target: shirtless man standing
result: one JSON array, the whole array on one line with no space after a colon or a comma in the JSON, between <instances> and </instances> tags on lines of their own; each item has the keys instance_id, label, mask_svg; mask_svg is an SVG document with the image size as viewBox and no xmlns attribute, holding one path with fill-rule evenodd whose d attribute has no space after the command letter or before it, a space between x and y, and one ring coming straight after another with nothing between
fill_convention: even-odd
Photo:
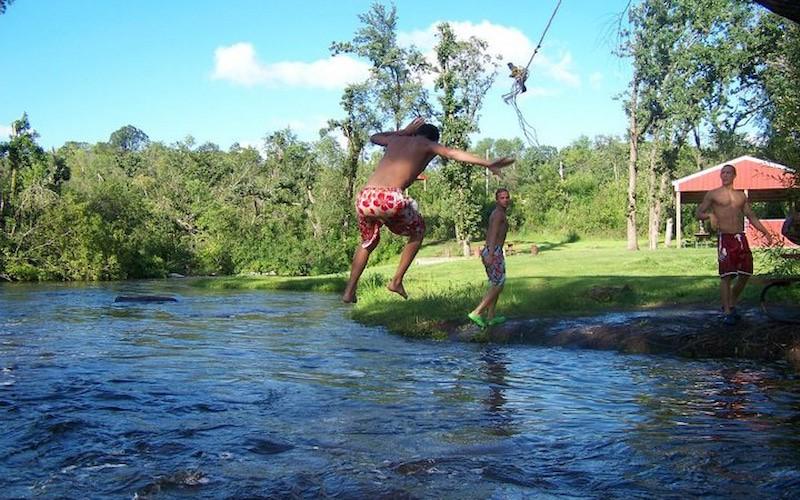
<instances>
[{"instance_id":1,"label":"shirtless man standing","mask_svg":"<svg viewBox=\"0 0 800 500\"><path fill-rule=\"evenodd\" d=\"M489 282L489 289L477 307L466 316L481 327L499 324L505 322L505 317L495 315L495 309L498 298L504 287L506 270L503 248L508 228L507 217L506 213L511 201L509 192L505 187L497 190L495 194L496 202L496 207L491 213L488 225L485 246L482 250L481 255ZM487 314L483 317L484 310Z\"/></svg>"},{"instance_id":2,"label":"shirtless man standing","mask_svg":"<svg viewBox=\"0 0 800 500\"><path fill-rule=\"evenodd\" d=\"M342 297L343 302L351 303L357 300L356 292L359 279L367 264L369 256L379 243L381 226L385 225L395 234L408 236L409 240L403 249L395 275L387 286L389 290L407 298L403 283L404 276L420 247L424 238L425 224L415 201L404 194L404 190L410 186L433 158L437 155L461 162L484 166L496 175L500 174L500 169L513 163L514 159L507 156L491 162L464 151L447 147L438 143L439 131L435 126L425 123L422 118L417 118L400 131L377 133L370 138L371 142L385 147L385 153L375 170L356 198L356 208L362 244L357 248L353 257L350 277Z\"/></svg>"},{"instance_id":3,"label":"shirtless man standing","mask_svg":"<svg viewBox=\"0 0 800 500\"><path fill-rule=\"evenodd\" d=\"M782 226L781 233L785 238L795 244L800 245L800 202L795 202L789 215L785 220Z\"/></svg>"},{"instance_id":4,"label":"shirtless man standing","mask_svg":"<svg viewBox=\"0 0 800 500\"><path fill-rule=\"evenodd\" d=\"M697 209L696 215L699 220L711 220L711 224L718 229L718 251L720 282L720 292L725 324L734 325L739 317L735 307L739 297L753 271L753 259L744 230L744 217L765 236L768 242L772 241L771 235L752 211L748 199L742 191L733 188L736 171L733 165L725 164L720 171L722 186L708 192ZM734 285L733 279L738 276Z\"/></svg>"}]
</instances>

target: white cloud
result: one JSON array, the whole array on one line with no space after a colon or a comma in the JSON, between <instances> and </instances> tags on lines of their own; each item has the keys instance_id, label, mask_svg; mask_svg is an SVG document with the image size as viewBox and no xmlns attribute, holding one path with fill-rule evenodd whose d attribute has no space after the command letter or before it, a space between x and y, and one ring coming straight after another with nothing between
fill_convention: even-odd
<instances>
[{"instance_id":1,"label":"white cloud","mask_svg":"<svg viewBox=\"0 0 800 500\"><path fill-rule=\"evenodd\" d=\"M287 61L267 64L259 61L251 43L238 43L227 47L220 47L215 50L215 65L212 78L227 81L246 86L263 85L273 87L285 86L334 89L343 87L349 83L361 81L367 78L369 69L367 64L345 55L339 55L310 62Z\"/></svg>"},{"instance_id":2,"label":"white cloud","mask_svg":"<svg viewBox=\"0 0 800 500\"><path fill-rule=\"evenodd\" d=\"M555 80L573 87L580 87L580 79L578 75L572 71L570 67L572 64L572 58L571 53L567 52L562 55L561 60L556 63L549 63L544 56L543 58L548 66L545 66L545 71Z\"/></svg>"},{"instance_id":3,"label":"white cloud","mask_svg":"<svg viewBox=\"0 0 800 500\"><path fill-rule=\"evenodd\" d=\"M449 22L456 35L462 39L474 36L487 42L488 46L487 50L490 55L498 56L504 62L512 62L517 65L527 65L535 49L534 43L522 32L515 28L499 25L486 21L476 24L469 22ZM570 52L561 52L559 60L555 62L540 49L532 61L530 70L533 76L541 74L557 82L573 87L580 87L580 78L572 67L573 60ZM407 46L413 44L427 56L429 60L434 61L433 48L436 44L437 22L431 24L427 29L398 34L398 43Z\"/></svg>"},{"instance_id":4,"label":"white cloud","mask_svg":"<svg viewBox=\"0 0 800 500\"><path fill-rule=\"evenodd\" d=\"M241 42L228 46L217 47L214 54L215 62L212 78L246 86L262 85L272 87L288 86L295 87L335 89L366 79L369 74L369 65L365 62L343 54L310 62L294 61L285 61L266 63L260 60L252 44ZM497 57L504 62L512 62L518 65L527 65L536 46L526 34L515 28L483 21L479 23L452 21L450 25L457 36L462 39L474 36L487 42L489 54ZM562 51L556 60L546 49L540 49L531 63L531 78L538 77L536 81L541 85L543 79L551 80L549 84L557 83L573 87L580 87L580 78L574 69L572 55L567 51ZM437 20L425 29L398 33L398 43L403 46L415 45L432 62L436 60L433 49L436 44Z\"/></svg>"},{"instance_id":5,"label":"white cloud","mask_svg":"<svg viewBox=\"0 0 800 500\"><path fill-rule=\"evenodd\" d=\"M8 126L0 124L0 137L5 138L3 139L10 137L12 130L11 126Z\"/></svg>"}]
</instances>

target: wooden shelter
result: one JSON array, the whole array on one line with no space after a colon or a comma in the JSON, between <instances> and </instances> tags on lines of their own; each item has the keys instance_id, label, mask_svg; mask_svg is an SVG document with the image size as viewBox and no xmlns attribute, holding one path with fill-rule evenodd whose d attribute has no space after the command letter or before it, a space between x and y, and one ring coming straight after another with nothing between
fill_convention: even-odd
<instances>
[{"instance_id":1,"label":"wooden shelter","mask_svg":"<svg viewBox=\"0 0 800 500\"><path fill-rule=\"evenodd\" d=\"M681 222L681 206L685 203L699 204L707 192L721 186L720 171L724 165L731 164L736 168L737 173L733 188L744 191L751 202L768 201L782 201L790 199L793 191L797 191L794 170L776 163L748 156L742 156L679 179L672 182L675 191L676 221L676 239L678 248L682 246ZM779 219L762 219L762 223L778 238L782 238L780 231L784 218ZM754 247L763 246L760 235L746 222L745 227L748 238ZM784 246L796 246L784 239Z\"/></svg>"}]
</instances>

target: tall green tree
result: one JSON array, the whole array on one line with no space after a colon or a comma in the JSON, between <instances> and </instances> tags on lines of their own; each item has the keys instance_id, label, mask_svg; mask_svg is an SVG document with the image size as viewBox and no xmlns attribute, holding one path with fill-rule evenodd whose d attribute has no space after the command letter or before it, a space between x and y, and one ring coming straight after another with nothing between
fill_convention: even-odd
<instances>
[{"instance_id":1,"label":"tall green tree","mask_svg":"<svg viewBox=\"0 0 800 500\"><path fill-rule=\"evenodd\" d=\"M449 23L442 23L437 26L436 65L434 70L437 74L435 85L440 106L441 126L441 143L447 146L465 150L469 148L469 134L479 131L477 123L483 100L496 75L496 63L488 53L486 42L473 37L467 40L458 40ZM465 255L470 255L470 240L478 231L481 194L475 189L475 168L458 162L445 161L442 167L442 176L447 186L451 209L449 215L454 223L456 236Z\"/></svg>"},{"instance_id":2,"label":"tall green tree","mask_svg":"<svg viewBox=\"0 0 800 500\"><path fill-rule=\"evenodd\" d=\"M149 138L146 133L131 125L127 125L115 131L110 135L109 144L114 150L117 163L129 176L135 175L138 170L143 167L143 158L141 153L150 143Z\"/></svg>"},{"instance_id":3,"label":"tall green tree","mask_svg":"<svg viewBox=\"0 0 800 500\"><path fill-rule=\"evenodd\" d=\"M774 50L765 57L764 71L760 76L763 91L761 95L763 105L759 110L758 121L764 133L766 153L769 157L786 165L800 165L800 95L797 91L797 83L800 79L800 25L767 15L758 29L778 34L773 45Z\"/></svg>"},{"instance_id":4,"label":"tall green tree","mask_svg":"<svg viewBox=\"0 0 800 500\"><path fill-rule=\"evenodd\" d=\"M643 0L629 9L630 28L624 31L620 53L632 59L633 75L625 109L630 119L628 136L630 141L628 221L628 249L637 249L636 202L639 142L648 137L653 143L647 164L648 220L649 248L655 248L662 215L661 205L666 189L666 180L674 171L675 163L663 160L677 157L676 152L690 135L694 138L697 166L701 167L704 130L718 152L734 153L742 142L739 130L753 115L758 107L749 96L756 95L754 83L761 66L766 38L753 35L753 27L758 23L752 5L734 0Z\"/></svg>"},{"instance_id":5,"label":"tall green tree","mask_svg":"<svg viewBox=\"0 0 800 500\"><path fill-rule=\"evenodd\" d=\"M135 151L141 151L146 148L150 141L148 135L139 129L131 125L127 125L122 127L111 134L109 142L112 146L121 150L130 152Z\"/></svg>"},{"instance_id":6,"label":"tall green tree","mask_svg":"<svg viewBox=\"0 0 800 500\"><path fill-rule=\"evenodd\" d=\"M20 174L45 160L45 152L37 143L38 133L31 128L27 113L24 113L22 117L12 123L12 131L9 141L0 143L0 155L2 170L0 170L0 206L0 224L3 224L2 218L7 215L21 188L19 180Z\"/></svg>"},{"instance_id":7,"label":"tall green tree","mask_svg":"<svg viewBox=\"0 0 800 500\"><path fill-rule=\"evenodd\" d=\"M347 141L347 152L342 170L345 183L343 204L352 206L357 176L362 157L370 135L382 128L392 127L400 129L404 121L412 114L428 115L430 108L427 102L427 95L422 83L422 76L428 69L428 65L420 52L415 47L401 47L397 41L397 12L394 5L388 6L375 2L366 13L359 15L361 26L350 41L333 42L330 47L331 54L353 54L367 60L370 65L370 76L366 81L345 87L341 102L345 118L330 120L324 132L339 131ZM352 219L352 213L344 213L340 225L347 232Z\"/></svg>"},{"instance_id":8,"label":"tall green tree","mask_svg":"<svg viewBox=\"0 0 800 500\"><path fill-rule=\"evenodd\" d=\"M347 141L347 152L342 171L345 182L344 191L344 202L349 205L354 199L355 184L363 151L369 140L370 131L377 129L379 125L372 99L370 85L366 83L349 85L345 90L341 100L342 107L346 114L344 118L337 120L329 120L326 131L339 130ZM350 217L345 217L341 222L342 226L347 229Z\"/></svg>"},{"instance_id":9,"label":"tall green tree","mask_svg":"<svg viewBox=\"0 0 800 500\"><path fill-rule=\"evenodd\" d=\"M382 123L391 123L397 131L410 114L426 115L429 108L426 93L422 83L422 77L429 67L421 52L414 47L401 47L397 41L397 11L394 5L387 7L380 3L374 3L366 13L358 16L362 24L351 41L331 43L330 50L335 55L344 53L357 55L366 59L371 65L368 84L374 93L375 100L374 109Z\"/></svg>"}]
</instances>

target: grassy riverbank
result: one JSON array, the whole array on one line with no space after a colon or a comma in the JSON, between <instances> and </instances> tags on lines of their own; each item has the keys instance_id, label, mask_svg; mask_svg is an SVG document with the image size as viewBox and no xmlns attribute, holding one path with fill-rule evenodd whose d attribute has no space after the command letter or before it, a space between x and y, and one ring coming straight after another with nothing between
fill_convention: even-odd
<instances>
[{"instance_id":1,"label":"grassy riverbank","mask_svg":"<svg viewBox=\"0 0 800 500\"><path fill-rule=\"evenodd\" d=\"M686 304L706 308L715 307L718 300L715 248L696 248L626 251L624 241L591 240L568 243L536 240L540 253L534 256L530 254L531 238L511 238L518 253L507 257L507 284L498 306L498 312L511 318L585 314ZM446 257L457 253L456 246L451 243L426 246L407 275L406 288L410 296L407 302L384 288L394 271L394 264L370 266L362 277L357 304L353 306L353 318L365 324L382 325L395 332L410 336L433 337L442 335L442 323L466 321L465 315L479 301L486 289L485 273L478 258ZM249 277L225 278L201 281L199 285L210 288L240 288L302 290L340 293L344 286L346 275L329 275L309 278ZM750 285L745 291L743 301L754 304L760 287ZM761 259L756 253L757 273Z\"/></svg>"}]
</instances>

